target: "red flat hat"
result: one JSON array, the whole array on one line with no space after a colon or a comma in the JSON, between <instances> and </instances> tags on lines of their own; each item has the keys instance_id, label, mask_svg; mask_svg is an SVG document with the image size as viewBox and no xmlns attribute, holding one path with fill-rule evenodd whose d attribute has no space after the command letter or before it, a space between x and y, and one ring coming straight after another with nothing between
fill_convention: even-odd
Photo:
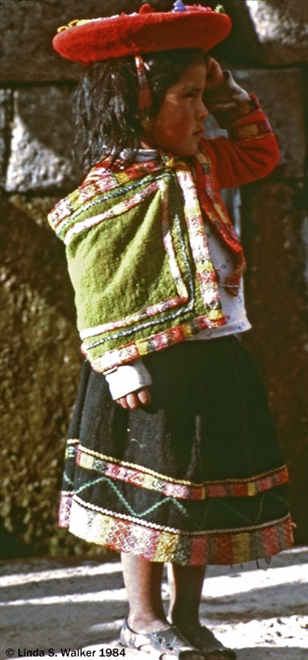
<instances>
[{"instance_id":1,"label":"red flat hat","mask_svg":"<svg viewBox=\"0 0 308 660\"><path fill-rule=\"evenodd\" d=\"M122 14L118 16L88 20L72 21L69 25L59 28L58 33L53 40L53 45L56 51L65 58L86 65L97 61L126 56L182 48L198 48L204 51L208 51L227 36L231 29L231 19L225 14L200 5L187 6L183 4L181 0L176 0L173 11L165 12L155 12L150 5L143 5L138 14Z\"/></svg>"}]
</instances>

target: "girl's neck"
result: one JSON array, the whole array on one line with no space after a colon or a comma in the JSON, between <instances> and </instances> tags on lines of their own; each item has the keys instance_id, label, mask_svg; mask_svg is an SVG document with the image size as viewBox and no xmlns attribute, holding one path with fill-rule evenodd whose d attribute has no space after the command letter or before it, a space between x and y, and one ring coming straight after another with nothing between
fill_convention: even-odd
<instances>
[{"instance_id":1,"label":"girl's neck","mask_svg":"<svg viewBox=\"0 0 308 660\"><path fill-rule=\"evenodd\" d=\"M152 144L148 143L151 141L141 140L140 145L141 149L148 150L155 150L156 148L154 144Z\"/></svg>"}]
</instances>

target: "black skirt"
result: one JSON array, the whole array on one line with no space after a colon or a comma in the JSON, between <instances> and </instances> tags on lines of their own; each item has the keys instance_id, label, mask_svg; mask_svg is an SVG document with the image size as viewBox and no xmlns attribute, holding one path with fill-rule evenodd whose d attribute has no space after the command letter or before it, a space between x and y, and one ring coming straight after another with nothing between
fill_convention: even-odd
<instances>
[{"instance_id":1,"label":"black skirt","mask_svg":"<svg viewBox=\"0 0 308 660\"><path fill-rule=\"evenodd\" d=\"M84 363L78 397L69 431L60 510L60 525L85 540L142 556L152 561L170 562L185 565L234 564L270 556L292 545L292 528L286 494L288 476L282 457L261 381L252 359L234 336L211 340L185 342L146 356L144 362L153 378L151 405L132 411L124 410L112 401L105 377L94 372L88 363Z\"/></svg>"}]
</instances>

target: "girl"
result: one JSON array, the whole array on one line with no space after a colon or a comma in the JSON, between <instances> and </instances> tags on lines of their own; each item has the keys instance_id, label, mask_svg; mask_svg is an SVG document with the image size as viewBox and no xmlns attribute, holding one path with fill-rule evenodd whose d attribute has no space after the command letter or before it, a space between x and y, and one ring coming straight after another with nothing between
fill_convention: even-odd
<instances>
[{"instance_id":1,"label":"girl","mask_svg":"<svg viewBox=\"0 0 308 660\"><path fill-rule=\"evenodd\" d=\"M279 161L276 140L256 98L239 88L214 59L203 54L227 35L231 26L228 16L200 6L186 7L178 0L170 13L155 12L147 4L136 14L72 23L54 38L55 49L65 57L89 65L76 96L76 143L83 146L83 162L87 176L79 188L57 204L49 217L50 224L66 245L69 272L75 289L79 328L85 360L74 416L70 428L59 523L79 537L121 551L130 612L120 634L121 644L147 652L155 649L160 658L210 659L235 658L235 652L225 648L199 621L198 611L207 563L230 564L270 556L291 545L291 524L285 492L287 477L258 373L236 336L250 328L244 307L242 281L246 259L222 201L219 188L238 186L267 175ZM164 561L172 565L173 587L168 621L162 605L161 584ZM203 136L205 118L211 111L230 136L208 140Z\"/></svg>"}]
</instances>

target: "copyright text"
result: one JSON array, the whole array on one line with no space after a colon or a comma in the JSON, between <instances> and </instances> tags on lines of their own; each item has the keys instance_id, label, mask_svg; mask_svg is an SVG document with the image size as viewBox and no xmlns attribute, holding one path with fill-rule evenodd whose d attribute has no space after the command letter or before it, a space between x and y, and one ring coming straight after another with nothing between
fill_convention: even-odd
<instances>
[{"instance_id":1,"label":"copyright text","mask_svg":"<svg viewBox=\"0 0 308 660\"><path fill-rule=\"evenodd\" d=\"M78 649L62 648L58 650L53 648L45 649L6 648L6 658L45 657L63 657L78 658L97 657L95 658L114 657L123 658L126 654L126 650L123 648L100 647L102 648L88 649Z\"/></svg>"}]
</instances>

